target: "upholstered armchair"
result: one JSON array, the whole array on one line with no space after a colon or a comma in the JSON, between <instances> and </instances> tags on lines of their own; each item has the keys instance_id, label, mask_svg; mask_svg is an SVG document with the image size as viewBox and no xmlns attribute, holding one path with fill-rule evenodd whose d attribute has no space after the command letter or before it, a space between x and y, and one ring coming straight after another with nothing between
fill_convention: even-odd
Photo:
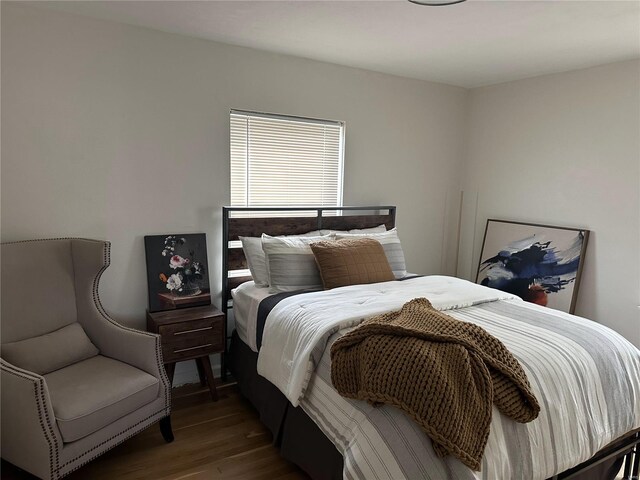
<instances>
[{"instance_id":1,"label":"upholstered armchair","mask_svg":"<svg viewBox=\"0 0 640 480\"><path fill-rule=\"evenodd\" d=\"M74 238L4 243L1 248L1 458L43 479L59 479L159 420L162 434L169 443L173 438L170 422L170 386L163 367L159 336L125 327L110 318L103 309L98 294L99 279L110 262L110 242Z\"/></svg>"}]
</instances>

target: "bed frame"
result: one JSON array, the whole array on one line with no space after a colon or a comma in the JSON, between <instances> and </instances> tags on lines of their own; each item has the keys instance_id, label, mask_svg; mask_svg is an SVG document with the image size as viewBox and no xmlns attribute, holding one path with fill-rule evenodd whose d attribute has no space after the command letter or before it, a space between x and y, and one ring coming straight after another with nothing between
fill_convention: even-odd
<instances>
[{"instance_id":1,"label":"bed frame","mask_svg":"<svg viewBox=\"0 0 640 480\"><path fill-rule=\"evenodd\" d=\"M302 234L313 230L328 229L343 230L370 228L384 223L388 229L395 227L396 206L330 207L306 207L223 207L223 237L222 310L226 315L232 306L230 290L251 279L247 274L239 274L248 267L238 236L285 235ZM226 358L230 357L232 371L241 391L259 411L261 419L273 434L275 443L281 450L283 456L300 466L314 478L341 478L342 458L333 445L313 422L299 407L293 407L280 391L256 372L257 354L249 349L236 335L227 335L225 324L225 335L232 348L222 356L222 375L226 377L227 363ZM639 480L640 460L640 430L635 430L613 442L584 463L554 476L550 480L594 480L613 479L624 461L624 480ZM311 442L313 448L299 448Z\"/></svg>"}]
</instances>

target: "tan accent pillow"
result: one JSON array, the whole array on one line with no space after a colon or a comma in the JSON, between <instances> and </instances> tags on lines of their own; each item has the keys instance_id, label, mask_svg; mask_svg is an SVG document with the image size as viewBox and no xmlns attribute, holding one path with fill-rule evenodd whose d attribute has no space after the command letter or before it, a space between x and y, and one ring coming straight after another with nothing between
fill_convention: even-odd
<instances>
[{"instance_id":1,"label":"tan accent pillow","mask_svg":"<svg viewBox=\"0 0 640 480\"><path fill-rule=\"evenodd\" d=\"M99 351L90 340L79 323L76 322L50 333L16 342L2 344L1 353L3 359L18 367L37 374L43 375L97 355Z\"/></svg>"},{"instance_id":2,"label":"tan accent pillow","mask_svg":"<svg viewBox=\"0 0 640 480\"><path fill-rule=\"evenodd\" d=\"M350 285L375 283L396 280L382 246L379 241L369 238L356 238L333 241L320 241L310 245L320 272L324 288L329 289Z\"/></svg>"}]
</instances>

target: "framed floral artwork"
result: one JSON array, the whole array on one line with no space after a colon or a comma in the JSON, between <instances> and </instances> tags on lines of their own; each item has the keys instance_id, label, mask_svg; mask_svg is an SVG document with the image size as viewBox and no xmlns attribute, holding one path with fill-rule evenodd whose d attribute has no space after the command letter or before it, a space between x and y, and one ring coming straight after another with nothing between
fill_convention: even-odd
<instances>
[{"instance_id":1,"label":"framed floral artwork","mask_svg":"<svg viewBox=\"0 0 640 480\"><path fill-rule=\"evenodd\" d=\"M577 296L589 234L589 230L488 219L476 279L477 283L504 291L518 296L527 301L571 313L575 311Z\"/></svg>"},{"instance_id":2,"label":"framed floral artwork","mask_svg":"<svg viewBox=\"0 0 640 480\"><path fill-rule=\"evenodd\" d=\"M147 269L149 301L149 311L153 312L205 305L211 304L208 270L206 242L206 236L203 232L198 234L183 234L153 235L144 237Z\"/></svg>"}]
</instances>

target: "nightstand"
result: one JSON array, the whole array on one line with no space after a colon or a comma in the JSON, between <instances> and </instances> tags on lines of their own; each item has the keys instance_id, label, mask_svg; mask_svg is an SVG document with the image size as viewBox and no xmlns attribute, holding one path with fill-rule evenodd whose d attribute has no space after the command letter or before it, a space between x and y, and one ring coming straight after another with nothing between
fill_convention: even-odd
<instances>
[{"instance_id":1,"label":"nightstand","mask_svg":"<svg viewBox=\"0 0 640 480\"><path fill-rule=\"evenodd\" d=\"M165 368L170 381L173 381L176 361L196 360L201 385L208 384L212 399L216 402L218 398L213 374L209 357L210 354L223 353L225 348L224 327L225 315L211 304L207 306L195 307L157 312L147 312L147 331L160 334Z\"/></svg>"}]
</instances>

